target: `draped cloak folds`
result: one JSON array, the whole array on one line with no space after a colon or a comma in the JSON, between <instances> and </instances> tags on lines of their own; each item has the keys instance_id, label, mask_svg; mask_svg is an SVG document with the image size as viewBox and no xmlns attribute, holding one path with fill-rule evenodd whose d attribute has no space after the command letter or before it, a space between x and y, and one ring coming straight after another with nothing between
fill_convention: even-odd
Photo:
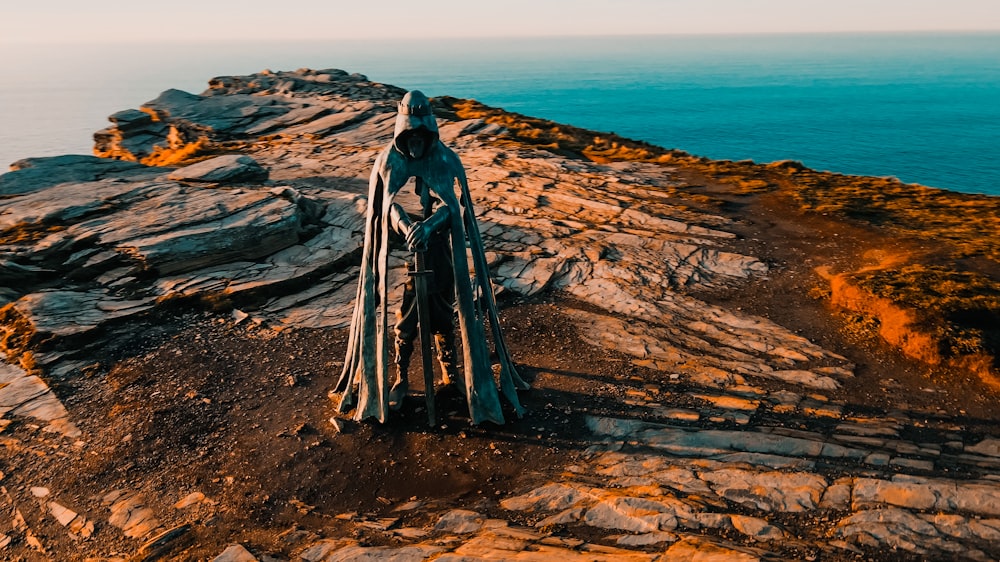
<instances>
[{"instance_id":1,"label":"draped cloak folds","mask_svg":"<svg viewBox=\"0 0 1000 562\"><path fill-rule=\"evenodd\" d=\"M515 390L530 388L519 375L504 341L484 250L463 166L458 156L438 139L435 117L428 111L425 115L407 115L400 105L393 141L376 158L370 179L362 261L345 363L336 391L342 395L338 410L345 413L354 405L356 421L373 417L382 423L388 418L392 363L390 357L392 331L388 321L388 266L391 204L411 176L421 178L425 187L449 209L450 240L455 276L455 308L458 318L457 329L462 348L465 390L472 424L488 421L499 424L504 422L485 329L487 321L491 329L493 347L499 362L500 391L519 417L524 413ZM399 141L403 134L421 127L433 134L433 140L422 158L411 158L401 151Z\"/></svg>"}]
</instances>

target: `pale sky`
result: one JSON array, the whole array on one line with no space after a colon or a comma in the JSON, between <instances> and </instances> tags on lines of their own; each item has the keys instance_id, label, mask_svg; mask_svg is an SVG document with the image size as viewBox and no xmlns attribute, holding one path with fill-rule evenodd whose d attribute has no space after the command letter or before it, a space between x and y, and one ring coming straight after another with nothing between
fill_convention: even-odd
<instances>
[{"instance_id":1,"label":"pale sky","mask_svg":"<svg viewBox=\"0 0 1000 562\"><path fill-rule=\"evenodd\" d=\"M584 35L673 34L937 30L943 31L1000 30L1000 0L490 0L150 0L0 0L0 43L254 41L323 40L427 37L431 38Z\"/></svg>"}]
</instances>

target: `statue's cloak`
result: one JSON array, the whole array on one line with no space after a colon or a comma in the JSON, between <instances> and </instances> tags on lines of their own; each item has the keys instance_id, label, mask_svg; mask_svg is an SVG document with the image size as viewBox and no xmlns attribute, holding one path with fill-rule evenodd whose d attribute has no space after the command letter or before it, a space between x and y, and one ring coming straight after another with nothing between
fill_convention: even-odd
<instances>
[{"instance_id":1,"label":"statue's cloak","mask_svg":"<svg viewBox=\"0 0 1000 562\"><path fill-rule=\"evenodd\" d=\"M373 418L383 422L388 418L392 367L388 301L389 283L388 266L391 206L395 197L411 177L422 178L424 186L450 210L450 243L455 275L455 308L458 319L457 330L463 353L464 389L473 425L487 420L501 425L504 420L490 357L491 352L485 331L485 323L491 327L493 348L499 363L499 383L501 392L520 418L524 411L515 390L529 388L517 371L503 338L485 254L463 166L458 156L437 138L437 126L433 115L418 116L406 115L401 111L397 117L394 140L377 156L370 179L363 254L345 364L336 390L341 393L340 411L344 412L355 406L354 420ZM433 143L421 159L405 156L398 143L401 136L418 127L424 127L433 133Z\"/></svg>"}]
</instances>

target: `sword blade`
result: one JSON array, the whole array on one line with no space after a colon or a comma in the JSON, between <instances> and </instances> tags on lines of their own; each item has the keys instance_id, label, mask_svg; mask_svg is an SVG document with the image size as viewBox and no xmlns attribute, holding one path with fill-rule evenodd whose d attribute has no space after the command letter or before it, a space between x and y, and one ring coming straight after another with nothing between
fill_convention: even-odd
<instances>
[{"instance_id":1,"label":"sword blade","mask_svg":"<svg viewBox=\"0 0 1000 562\"><path fill-rule=\"evenodd\" d=\"M428 418L428 424L432 427L436 425L436 418L434 392L434 379L431 338L431 325L427 278L432 272L426 269L424 252L419 251L414 253L414 270L411 274L414 281L417 304L418 326L421 348L421 355L425 389L425 400Z\"/></svg>"}]
</instances>

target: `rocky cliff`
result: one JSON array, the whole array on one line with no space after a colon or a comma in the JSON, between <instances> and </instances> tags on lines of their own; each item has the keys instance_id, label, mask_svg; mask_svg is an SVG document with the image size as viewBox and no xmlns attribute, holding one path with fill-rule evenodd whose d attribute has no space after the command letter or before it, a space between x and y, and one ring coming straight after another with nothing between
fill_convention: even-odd
<instances>
[{"instance_id":1,"label":"rocky cliff","mask_svg":"<svg viewBox=\"0 0 1000 562\"><path fill-rule=\"evenodd\" d=\"M877 178L848 177L809 170L796 163L719 162L449 98L435 100L443 138L464 160L514 356L534 384L522 397L530 413L501 427L469 427L458 396L442 394L443 425L427 430L414 403L386 426L355 424L335 416L326 394L339 374L353 302L368 175L375 156L390 137L400 89L335 70L301 70L214 79L200 96L171 89L143 106L111 115L112 126L95 134L95 155L26 159L0 178L0 424L0 553L11 559L181 559L256 560L439 559L696 560L996 559L1000 554L1000 433L995 428L1000 301L997 198L959 195ZM407 256L399 251L391 261L398 272Z\"/></svg>"}]
</instances>

